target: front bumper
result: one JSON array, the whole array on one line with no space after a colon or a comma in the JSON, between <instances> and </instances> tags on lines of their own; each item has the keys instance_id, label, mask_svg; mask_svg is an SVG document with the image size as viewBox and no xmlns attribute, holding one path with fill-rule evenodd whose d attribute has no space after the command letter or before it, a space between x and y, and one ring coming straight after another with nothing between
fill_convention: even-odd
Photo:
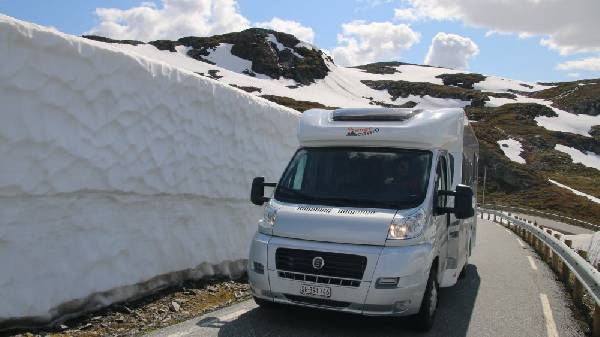
<instances>
[{"instance_id":1,"label":"front bumper","mask_svg":"<svg viewBox=\"0 0 600 337\"><path fill-rule=\"evenodd\" d=\"M414 314L418 312L426 285L431 258L431 247L427 244L403 247L385 247L345 244L328 243L273 237L257 233L254 238L251 246L248 269L249 281L253 295L260 298L280 303L347 312L366 315L389 316L401 316ZM299 291L301 284L324 285L314 282L314 277L306 276L303 280L286 278L275 266L275 252L279 247L361 255L367 257L367 264L359 286L345 286L329 284L324 286L331 287L331 298L324 299L302 296ZM381 277L399 277L398 286L383 288L376 286L376 280ZM263 265L264 269L256 268L256 263Z\"/></svg>"}]
</instances>

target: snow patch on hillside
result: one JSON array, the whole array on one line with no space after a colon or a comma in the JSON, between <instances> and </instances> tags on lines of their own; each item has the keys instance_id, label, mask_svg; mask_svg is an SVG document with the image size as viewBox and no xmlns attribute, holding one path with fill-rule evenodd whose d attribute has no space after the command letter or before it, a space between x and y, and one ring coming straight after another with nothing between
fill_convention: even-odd
<instances>
[{"instance_id":1,"label":"snow patch on hillside","mask_svg":"<svg viewBox=\"0 0 600 337\"><path fill-rule=\"evenodd\" d=\"M600 170L600 155L595 154L594 152L588 151L585 153L577 149L565 146L560 144L556 144L555 149L561 152L569 154L569 155L574 163L580 163L588 167L594 168Z\"/></svg>"},{"instance_id":2,"label":"snow patch on hillside","mask_svg":"<svg viewBox=\"0 0 600 337\"><path fill-rule=\"evenodd\" d=\"M503 152L511 161L516 162L522 164L526 163L525 159L520 156L523 150L522 145L518 140L512 139L506 139L504 140L500 140L497 142Z\"/></svg>"},{"instance_id":3,"label":"snow patch on hillside","mask_svg":"<svg viewBox=\"0 0 600 337\"><path fill-rule=\"evenodd\" d=\"M299 58L303 59L304 57L291 48L286 47L281 43L277 40L276 36L272 34L268 34L267 39L266 37L267 40L275 45L278 51L282 51L287 50L291 52L291 53Z\"/></svg>"},{"instance_id":4,"label":"snow patch on hillside","mask_svg":"<svg viewBox=\"0 0 600 337\"><path fill-rule=\"evenodd\" d=\"M0 324L7 318L35 317L43 320L62 314L56 307L66 302L88 298L92 294L105 293L88 304L96 306L123 300L141 290L133 287L121 289L148 281L160 275L163 284L169 282L171 273L187 270L196 277L240 273L261 210L248 202L251 178L265 175L269 181L276 179L297 146L296 133L298 113L228 86L170 65L131 53L125 48L71 36L0 15L0 158L0 264L5 272L0 273ZM156 53L165 59L183 60L182 50L175 53ZM157 50L151 46L139 46L138 51Z\"/></svg>"},{"instance_id":5,"label":"snow patch on hillside","mask_svg":"<svg viewBox=\"0 0 600 337\"><path fill-rule=\"evenodd\" d=\"M553 180L549 179L550 182L562 188L568 189L569 190L575 194L581 196L583 196L596 203L600 203L600 199L580 191L574 189L563 184L557 182Z\"/></svg>"},{"instance_id":6,"label":"snow patch on hillside","mask_svg":"<svg viewBox=\"0 0 600 337\"><path fill-rule=\"evenodd\" d=\"M592 137L589 133L592 125L600 125L600 116L593 116L581 114L575 114L551 107L557 113L558 117L553 117L539 116L534 119L538 125L552 131L568 132L585 136ZM550 106L551 102L543 101L545 105Z\"/></svg>"},{"instance_id":7,"label":"snow patch on hillside","mask_svg":"<svg viewBox=\"0 0 600 337\"><path fill-rule=\"evenodd\" d=\"M525 82L494 76L489 76L485 75L487 76L485 80L477 83L474 85L474 89L483 91L498 92L508 92L511 90L526 92L536 91L546 89L551 87L547 86L543 86L536 83Z\"/></svg>"},{"instance_id":8,"label":"snow patch on hillside","mask_svg":"<svg viewBox=\"0 0 600 337\"><path fill-rule=\"evenodd\" d=\"M245 71L252 71L252 62L248 60L239 57L232 54L231 51L233 44L224 43L220 43L214 50L210 52L208 56L205 56L206 59L216 64L220 67L234 72L241 73Z\"/></svg>"}]
</instances>

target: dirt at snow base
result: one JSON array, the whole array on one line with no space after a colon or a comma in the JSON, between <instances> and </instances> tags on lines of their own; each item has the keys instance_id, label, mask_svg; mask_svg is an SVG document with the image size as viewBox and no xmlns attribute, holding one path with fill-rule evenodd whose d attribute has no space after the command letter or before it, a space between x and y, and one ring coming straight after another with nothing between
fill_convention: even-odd
<instances>
[{"instance_id":1,"label":"dirt at snow base","mask_svg":"<svg viewBox=\"0 0 600 337\"><path fill-rule=\"evenodd\" d=\"M250 288L245 280L212 280L210 281L189 281L180 286L166 289L154 294L135 301L116 304L96 312L65 322L54 328L23 332L16 335L20 337L47 336L59 337L68 336L136 336L175 324L231 304L245 300L251 297Z\"/></svg>"}]
</instances>

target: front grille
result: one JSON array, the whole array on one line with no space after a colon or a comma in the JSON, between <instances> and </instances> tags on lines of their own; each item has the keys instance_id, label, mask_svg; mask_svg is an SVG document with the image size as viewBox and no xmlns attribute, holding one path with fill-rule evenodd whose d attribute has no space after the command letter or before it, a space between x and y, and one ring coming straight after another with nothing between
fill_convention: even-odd
<instances>
[{"instance_id":1,"label":"front grille","mask_svg":"<svg viewBox=\"0 0 600 337\"><path fill-rule=\"evenodd\" d=\"M363 276L367 262L367 258L363 256L348 254L295 249L283 248L276 249L276 266L277 270L296 272L305 274L324 275L333 277L354 279L361 280ZM324 265L321 270L313 268L312 262L315 257L320 257L324 259Z\"/></svg>"},{"instance_id":2,"label":"front grille","mask_svg":"<svg viewBox=\"0 0 600 337\"><path fill-rule=\"evenodd\" d=\"M331 307L336 308L343 308L347 307L352 303L341 301L337 301L325 299L314 298L301 296L288 294L284 294L285 297L291 301L299 303L315 305Z\"/></svg>"},{"instance_id":3,"label":"front grille","mask_svg":"<svg viewBox=\"0 0 600 337\"><path fill-rule=\"evenodd\" d=\"M279 271L278 273L279 277L288 279L297 280L316 283L323 284L334 285L356 287L360 287L361 281L345 279L324 276L310 275L305 274L288 272L284 271Z\"/></svg>"}]
</instances>

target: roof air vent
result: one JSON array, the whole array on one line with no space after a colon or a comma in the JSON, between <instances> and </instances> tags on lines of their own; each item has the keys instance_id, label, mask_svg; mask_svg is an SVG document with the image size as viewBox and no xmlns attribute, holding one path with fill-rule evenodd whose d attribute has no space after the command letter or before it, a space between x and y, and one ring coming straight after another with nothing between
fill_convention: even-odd
<instances>
[{"instance_id":1,"label":"roof air vent","mask_svg":"<svg viewBox=\"0 0 600 337\"><path fill-rule=\"evenodd\" d=\"M401 122L409 119L422 112L423 110L419 109L395 108L355 108L351 109L337 109L333 111L332 116L333 121L390 121Z\"/></svg>"}]
</instances>

